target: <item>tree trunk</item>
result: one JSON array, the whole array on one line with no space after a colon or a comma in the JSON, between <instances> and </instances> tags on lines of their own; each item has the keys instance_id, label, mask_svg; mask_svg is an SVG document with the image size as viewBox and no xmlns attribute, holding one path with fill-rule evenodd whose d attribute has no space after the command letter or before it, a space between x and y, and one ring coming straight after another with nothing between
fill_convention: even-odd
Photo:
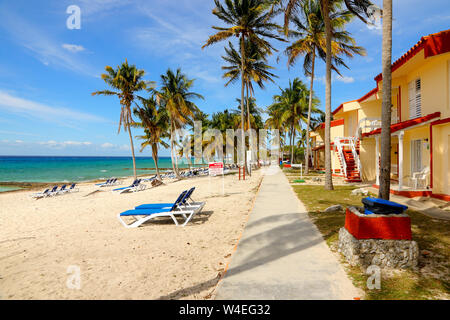
<instances>
[{"instance_id":1,"label":"tree trunk","mask_svg":"<svg viewBox=\"0 0 450 320\"><path fill-rule=\"evenodd\" d=\"M171 144L171 155L172 167L174 172L178 179L178 174L175 166L174 153L174 145L173 128L173 123L171 123L171 138L170 136Z\"/></svg>"},{"instance_id":2,"label":"tree trunk","mask_svg":"<svg viewBox=\"0 0 450 320\"><path fill-rule=\"evenodd\" d=\"M383 0L383 4L382 49L382 105L381 151L380 178L379 198L389 200L390 196L390 176L391 154L391 132L390 128L391 124L391 73L392 39L392 0ZM378 162L378 154L376 160Z\"/></svg>"},{"instance_id":3,"label":"tree trunk","mask_svg":"<svg viewBox=\"0 0 450 320\"><path fill-rule=\"evenodd\" d=\"M311 114L312 110L313 90L314 77L315 59L315 47L313 47L312 60L311 78L310 89L309 102L308 115L306 137L306 156L305 161L306 159L305 170L305 174L309 174L309 169L310 147L310 130Z\"/></svg>"},{"instance_id":4,"label":"tree trunk","mask_svg":"<svg viewBox=\"0 0 450 320\"><path fill-rule=\"evenodd\" d=\"M135 157L134 146L131 131L131 127L128 123L127 128L129 134L131 149L132 152L133 166L134 179L137 179L136 166L136 161Z\"/></svg>"},{"instance_id":5,"label":"tree trunk","mask_svg":"<svg viewBox=\"0 0 450 320\"><path fill-rule=\"evenodd\" d=\"M162 180L160 174L158 164L158 147L156 143L153 143L152 146L152 156L155 163L155 167L156 171L157 179L161 181Z\"/></svg>"},{"instance_id":6,"label":"tree trunk","mask_svg":"<svg viewBox=\"0 0 450 320\"><path fill-rule=\"evenodd\" d=\"M241 116L242 144L242 151L241 149L242 154L242 158L240 158L244 160L244 170L246 170L247 171L245 145L245 130L244 123L245 125L244 108L245 108L244 104L244 100L245 82L244 77L245 55L245 39L243 34L241 37Z\"/></svg>"},{"instance_id":7,"label":"tree trunk","mask_svg":"<svg viewBox=\"0 0 450 320\"><path fill-rule=\"evenodd\" d=\"M291 166L294 162L293 163L294 158L294 131L295 133L294 125L292 125L291 130Z\"/></svg>"},{"instance_id":8,"label":"tree trunk","mask_svg":"<svg viewBox=\"0 0 450 320\"><path fill-rule=\"evenodd\" d=\"M333 190L332 172L331 159L331 143L330 139L331 117L331 59L332 55L331 46L332 36L331 23L329 13L329 0L323 0L322 4L323 6L323 12L325 25L326 41L326 87L325 124L325 172L326 170L325 179L325 186L324 186L326 190Z\"/></svg>"},{"instance_id":9,"label":"tree trunk","mask_svg":"<svg viewBox=\"0 0 450 320\"><path fill-rule=\"evenodd\" d=\"M247 118L249 134L249 150L253 151L252 150L252 137L250 116L249 103L249 85L247 82L246 87L246 101L247 107L246 105L247 113ZM251 169L249 172L249 176L251 176Z\"/></svg>"}]
</instances>

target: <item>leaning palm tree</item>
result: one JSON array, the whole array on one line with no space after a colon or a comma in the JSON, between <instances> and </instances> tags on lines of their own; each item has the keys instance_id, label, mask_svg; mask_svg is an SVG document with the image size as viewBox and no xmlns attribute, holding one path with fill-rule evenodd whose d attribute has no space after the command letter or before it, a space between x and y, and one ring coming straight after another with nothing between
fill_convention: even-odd
<instances>
[{"instance_id":1,"label":"leaning palm tree","mask_svg":"<svg viewBox=\"0 0 450 320\"><path fill-rule=\"evenodd\" d=\"M210 36L203 48L232 37L239 37L241 46L241 70L245 69L245 44L246 38L259 47L257 48L265 54L270 54L275 50L272 46L266 39L276 39L281 41L285 41L275 33L280 28L277 24L272 22L273 18L277 15L280 10L269 10L267 4L267 0L225 0L225 7L221 4L219 0L214 0L216 7L211 12L230 27L212 27L219 32ZM244 101L245 79L241 74L241 128L244 132ZM245 159L245 136L242 134L242 159Z\"/></svg>"},{"instance_id":2,"label":"leaning palm tree","mask_svg":"<svg viewBox=\"0 0 450 320\"><path fill-rule=\"evenodd\" d=\"M133 112L141 121L135 125L144 129L145 134L137 137L142 140L140 153L148 146L150 146L152 150L152 155L155 165L156 172L158 180L161 180L158 163L158 153L160 145L166 148L170 146L163 140L169 136L168 132L169 120L166 110L162 107L157 108L157 104L155 98L147 98L149 99L140 98L142 106L137 105Z\"/></svg>"},{"instance_id":3,"label":"leaning palm tree","mask_svg":"<svg viewBox=\"0 0 450 320\"><path fill-rule=\"evenodd\" d=\"M333 32L330 17L330 13L334 12L338 6L342 3L342 0L320 0L325 27L326 61L326 85L325 94L326 98L325 109L326 114L325 129L325 169L326 173L325 178L325 190L334 190L332 179L331 164L331 143L330 139L331 119L331 81L332 59L332 36ZM370 0L343 0L348 10L365 23L367 22L365 17L368 15L367 10L372 4ZM292 14L299 9L301 3L310 0L288 0L285 11L285 24L284 28L286 33L289 31L289 21ZM274 0L274 4L283 4L283 0Z\"/></svg>"},{"instance_id":4,"label":"leaning palm tree","mask_svg":"<svg viewBox=\"0 0 450 320\"><path fill-rule=\"evenodd\" d=\"M102 79L111 87L116 91L106 90L93 92L92 95L105 95L109 96L116 95L120 100L121 110L118 133L120 133L121 128L123 125L124 130L128 131L129 135L132 154L134 176L136 179L136 163L132 135L130 126L134 123L132 116L131 106L135 98L136 93L145 89L153 85L154 82L144 81L145 70L137 69L135 65L129 65L126 59L122 64L115 69L109 66L104 67L107 73L101 75Z\"/></svg>"},{"instance_id":5,"label":"leaning palm tree","mask_svg":"<svg viewBox=\"0 0 450 320\"><path fill-rule=\"evenodd\" d=\"M191 123L195 116L199 111L198 107L190 100L197 98L203 99L203 95L189 91L192 87L194 83L194 79L188 79L186 75L181 72L181 69L177 69L176 74L169 68L165 74L161 75L162 83L162 88L156 94L157 99L160 104L165 107L169 118L169 126L170 134L172 166L177 178L180 178L177 163L178 156L174 149L175 145L175 131L185 126L186 124Z\"/></svg>"},{"instance_id":6,"label":"leaning palm tree","mask_svg":"<svg viewBox=\"0 0 450 320\"><path fill-rule=\"evenodd\" d=\"M326 61L325 32L324 20L319 0L310 0L300 4L301 9L298 15L291 16L290 20L296 29L288 32L289 37L296 39L293 44L286 49L285 53L288 57L288 65L293 66L299 56L305 56L303 66L305 75L310 77L310 89L309 106L307 130L308 137L311 118L311 110L313 98L313 90L315 66L316 57ZM340 74L336 66L343 66L349 68L339 56L353 57L354 54L365 55L366 53L362 47L356 46L355 41L348 32L343 29L347 23L351 21L353 15L348 11L338 11L331 14L330 18L333 29L332 50L332 69ZM308 174L309 170L310 144L306 143L306 157L305 173Z\"/></svg>"}]
</instances>

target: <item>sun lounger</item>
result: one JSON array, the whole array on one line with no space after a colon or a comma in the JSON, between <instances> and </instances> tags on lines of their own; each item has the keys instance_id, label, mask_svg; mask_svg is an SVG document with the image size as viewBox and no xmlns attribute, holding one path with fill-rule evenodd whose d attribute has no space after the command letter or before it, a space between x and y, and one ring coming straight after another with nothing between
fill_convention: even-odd
<instances>
[{"instance_id":1,"label":"sun lounger","mask_svg":"<svg viewBox=\"0 0 450 320\"><path fill-rule=\"evenodd\" d=\"M76 186L75 182L74 185L73 183L69 189L66 189L66 192L72 193L75 192L79 192L79 188L75 188Z\"/></svg>"},{"instance_id":2,"label":"sun lounger","mask_svg":"<svg viewBox=\"0 0 450 320\"><path fill-rule=\"evenodd\" d=\"M37 199L42 198L48 196L49 192L50 194L50 189L46 189L46 190L40 193L36 193L31 195L31 197Z\"/></svg>"},{"instance_id":3,"label":"sun lounger","mask_svg":"<svg viewBox=\"0 0 450 320\"><path fill-rule=\"evenodd\" d=\"M180 214L185 220L182 226L184 226L192 219L194 215L202 210L205 204L202 202L195 202L191 198L192 193L194 192L195 188L190 189L190 190L182 192L174 203L170 203L148 204L139 206L132 210L125 211L117 216L119 220L126 228L134 228L149 220L159 217L171 217L175 224L178 226L179 224L175 216ZM134 217L136 221L130 224L126 224L122 217ZM192 200L189 203L188 199Z\"/></svg>"},{"instance_id":4,"label":"sun lounger","mask_svg":"<svg viewBox=\"0 0 450 320\"><path fill-rule=\"evenodd\" d=\"M66 189L67 185L62 185L64 186L61 186L60 190L56 191L56 194L54 195L58 195L66 193L67 191Z\"/></svg>"},{"instance_id":5,"label":"sun lounger","mask_svg":"<svg viewBox=\"0 0 450 320\"><path fill-rule=\"evenodd\" d=\"M158 217L171 217L175 224L175 225L180 226L175 216L180 214L185 220L182 225L183 227L190 221L197 211L192 208L182 208L175 204L170 208L141 209L130 210L120 213L118 216L119 221L127 228L134 228L138 227L145 222ZM135 222L128 224L123 220L123 217L131 217L135 218Z\"/></svg>"},{"instance_id":6,"label":"sun lounger","mask_svg":"<svg viewBox=\"0 0 450 320\"><path fill-rule=\"evenodd\" d=\"M145 190L146 186L146 185L141 184L141 179L136 179L130 186L126 187L119 188L112 190L115 192L123 193L128 192L136 192L140 191Z\"/></svg>"},{"instance_id":7,"label":"sun lounger","mask_svg":"<svg viewBox=\"0 0 450 320\"><path fill-rule=\"evenodd\" d=\"M48 192L46 197L53 196L57 195L58 193L57 188L58 190L58 186L54 186L52 190L49 192Z\"/></svg>"},{"instance_id":8,"label":"sun lounger","mask_svg":"<svg viewBox=\"0 0 450 320\"><path fill-rule=\"evenodd\" d=\"M106 182L98 184L95 185L97 186L101 186L99 187L107 186L111 183L113 179L108 179Z\"/></svg>"}]
</instances>

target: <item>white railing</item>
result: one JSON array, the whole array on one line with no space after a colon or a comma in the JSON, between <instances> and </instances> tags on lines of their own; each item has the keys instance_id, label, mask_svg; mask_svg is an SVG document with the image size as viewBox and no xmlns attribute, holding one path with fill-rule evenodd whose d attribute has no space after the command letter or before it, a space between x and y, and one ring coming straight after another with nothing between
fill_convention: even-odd
<instances>
[{"instance_id":1,"label":"white railing","mask_svg":"<svg viewBox=\"0 0 450 320\"><path fill-rule=\"evenodd\" d=\"M355 136L359 137L361 135L364 133L367 133L377 129L381 128L381 119L379 118L373 118L367 117L369 118L364 118L359 121L358 126L357 132Z\"/></svg>"},{"instance_id":2,"label":"white railing","mask_svg":"<svg viewBox=\"0 0 450 320\"><path fill-rule=\"evenodd\" d=\"M334 141L334 143L337 149L338 154L340 158L341 167L345 178L346 176L347 178L347 167L344 154L343 153L343 145L341 142L342 138L343 139L345 138L336 137Z\"/></svg>"},{"instance_id":3,"label":"white railing","mask_svg":"<svg viewBox=\"0 0 450 320\"><path fill-rule=\"evenodd\" d=\"M334 143L337 148L339 156L341 159L341 166L344 172L344 175L347 176L347 169L346 160L343 151L343 147L348 146L346 147L350 147L359 172L361 172L361 165L360 158L357 152L357 148L358 138L356 137L336 137L334 141Z\"/></svg>"},{"instance_id":4,"label":"white railing","mask_svg":"<svg viewBox=\"0 0 450 320\"><path fill-rule=\"evenodd\" d=\"M352 153L357 165L358 171L361 172L361 165L360 158L357 152L356 148L357 142L358 144L357 138L353 137L351 137L350 140L350 142Z\"/></svg>"}]
</instances>

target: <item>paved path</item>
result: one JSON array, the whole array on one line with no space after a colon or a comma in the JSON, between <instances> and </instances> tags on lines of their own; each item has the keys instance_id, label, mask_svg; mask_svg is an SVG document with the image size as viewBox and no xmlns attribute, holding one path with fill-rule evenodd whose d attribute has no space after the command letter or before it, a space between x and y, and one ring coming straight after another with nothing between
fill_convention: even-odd
<instances>
[{"instance_id":1,"label":"paved path","mask_svg":"<svg viewBox=\"0 0 450 320\"><path fill-rule=\"evenodd\" d=\"M298 199L291 188L287 179L280 169L278 167L271 169L273 174L268 174L264 177L249 220L224 278L217 289L216 299L256 299L352 299L360 296L359 291L354 287L334 255L330 251L318 230L308 217L304 206Z\"/></svg>"}]
</instances>

